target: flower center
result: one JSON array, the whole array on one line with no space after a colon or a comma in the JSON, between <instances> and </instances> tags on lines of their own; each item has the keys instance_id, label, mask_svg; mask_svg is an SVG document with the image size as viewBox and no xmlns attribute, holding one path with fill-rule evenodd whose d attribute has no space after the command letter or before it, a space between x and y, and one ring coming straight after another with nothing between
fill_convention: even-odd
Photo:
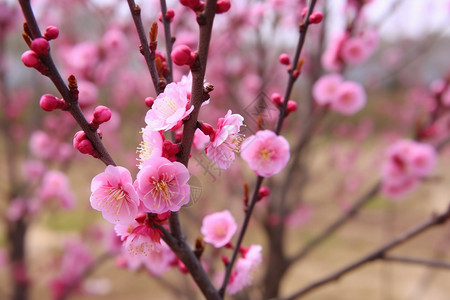
<instances>
[{"instance_id":1,"label":"flower center","mask_svg":"<svg viewBox=\"0 0 450 300\"><path fill-rule=\"evenodd\" d=\"M139 163L138 166L141 167L146 160L150 158L152 153L154 149L153 145L142 140L137 149L137 153L139 153L139 158L136 159L140 162Z\"/></svg>"},{"instance_id":2,"label":"flower center","mask_svg":"<svg viewBox=\"0 0 450 300\"><path fill-rule=\"evenodd\" d=\"M273 152L265 148L260 151L260 156L262 160L266 161L270 160L271 156L272 156Z\"/></svg>"},{"instance_id":3,"label":"flower center","mask_svg":"<svg viewBox=\"0 0 450 300\"><path fill-rule=\"evenodd\" d=\"M105 197L105 201L102 206L104 208L108 207L107 211L108 213L110 208L114 210L117 215L119 214L121 208L124 201L124 198L126 198L127 194L122 188L123 187L113 187L104 191L108 195Z\"/></svg>"},{"instance_id":4,"label":"flower center","mask_svg":"<svg viewBox=\"0 0 450 300\"><path fill-rule=\"evenodd\" d=\"M154 206L158 208L159 208L163 200L167 205L167 206L171 206L172 204L171 200L173 197L174 192L170 189L175 185L171 180L169 180L167 175L162 175L163 178L159 180L152 178L153 179L152 183L154 187L151 191L152 195L155 200Z\"/></svg>"}]
</instances>

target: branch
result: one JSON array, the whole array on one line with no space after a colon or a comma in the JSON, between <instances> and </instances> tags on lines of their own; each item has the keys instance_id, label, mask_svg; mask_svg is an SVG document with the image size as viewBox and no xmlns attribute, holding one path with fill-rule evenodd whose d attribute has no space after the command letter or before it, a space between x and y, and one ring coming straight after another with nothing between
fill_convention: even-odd
<instances>
[{"instance_id":1,"label":"branch","mask_svg":"<svg viewBox=\"0 0 450 300\"><path fill-rule=\"evenodd\" d=\"M310 24L309 21L309 17L313 10L317 0L311 0L308 9L308 11L305 17L305 21L300 23L300 34L299 39L295 53L292 67L288 72L289 76L284 98L284 103L281 105L275 132L279 136L286 114L286 109L288 100L290 97L292 92L293 86L299 75L297 67L299 62L300 55L304 44L307 31ZM244 221L241 229L230 261L227 266L224 278L219 292L223 298L231 273L232 269L237 257L240 248L256 203L258 199L258 193L264 180L262 176L257 176L255 185L250 203L246 211Z\"/></svg>"},{"instance_id":2,"label":"branch","mask_svg":"<svg viewBox=\"0 0 450 300\"><path fill-rule=\"evenodd\" d=\"M49 69L48 76L61 95L64 100L70 104L68 111L80 126L99 154L99 159L106 165L115 165L114 161L104 146L100 136L97 132L97 130L92 127L86 119L78 104L78 100L72 96L72 95L57 69L49 52L47 55L40 55L40 58L43 64ZM42 36L36 20L29 0L19 0L20 5L27 24L31 32L33 40L34 39Z\"/></svg>"},{"instance_id":3,"label":"branch","mask_svg":"<svg viewBox=\"0 0 450 300\"><path fill-rule=\"evenodd\" d=\"M430 260L414 258L405 257L397 256L384 256L380 259L387 261L399 262L409 264L415 264L420 265L437 268L450 269L450 263L444 261L436 260Z\"/></svg>"},{"instance_id":4,"label":"branch","mask_svg":"<svg viewBox=\"0 0 450 300\"><path fill-rule=\"evenodd\" d=\"M348 273L370 262L380 259L384 259L386 252L407 241L431 228L435 226L444 224L450 217L450 205L446 212L431 217L431 219L420 224L401 235L367 255L360 259L346 266L332 274L305 287L287 297L281 299L284 300L292 300L307 294L312 291L339 278Z\"/></svg>"},{"instance_id":5,"label":"branch","mask_svg":"<svg viewBox=\"0 0 450 300\"><path fill-rule=\"evenodd\" d=\"M139 6L135 4L135 0L127 0L133 20L138 34L141 45L140 46L140 50L145 59L148 69L150 73L156 94L159 94L161 91L159 87L159 78L154 59L155 54L151 52L146 36L143 25L141 17L141 10Z\"/></svg>"},{"instance_id":6,"label":"branch","mask_svg":"<svg viewBox=\"0 0 450 300\"><path fill-rule=\"evenodd\" d=\"M164 25L165 40L166 50L166 63L169 70L169 74L167 76L167 82L169 83L173 81L173 66L171 56L173 42L171 34L170 24L170 20L166 18L167 7L166 0L160 0L162 16L162 21Z\"/></svg>"}]
</instances>

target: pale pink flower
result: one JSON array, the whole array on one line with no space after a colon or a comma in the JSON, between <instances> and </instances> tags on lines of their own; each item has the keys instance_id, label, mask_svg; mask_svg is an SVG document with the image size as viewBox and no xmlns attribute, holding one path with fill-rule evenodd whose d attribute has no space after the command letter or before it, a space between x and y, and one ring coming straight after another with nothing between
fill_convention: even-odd
<instances>
[{"instance_id":1,"label":"pale pink flower","mask_svg":"<svg viewBox=\"0 0 450 300\"><path fill-rule=\"evenodd\" d=\"M358 37L352 37L345 41L342 46L340 54L345 63L350 65L354 65L362 63L369 57L370 53L368 46L362 38Z\"/></svg>"},{"instance_id":2,"label":"pale pink flower","mask_svg":"<svg viewBox=\"0 0 450 300\"><path fill-rule=\"evenodd\" d=\"M127 263L127 265L130 269L135 270L141 266L142 264L152 252L157 252L161 251L162 246L160 240L160 232L156 229L152 228L146 221L144 224L139 225L133 229L132 233L128 236L124 242L123 247L123 251L122 253Z\"/></svg>"},{"instance_id":3,"label":"pale pink flower","mask_svg":"<svg viewBox=\"0 0 450 300\"><path fill-rule=\"evenodd\" d=\"M148 126L143 128L142 135L142 141L138 148L139 156L138 161L140 162L138 166L141 169L146 160L153 157L162 157L163 141L163 137L160 131L154 131L150 130Z\"/></svg>"},{"instance_id":4,"label":"pale pink flower","mask_svg":"<svg viewBox=\"0 0 450 300\"><path fill-rule=\"evenodd\" d=\"M345 115L350 115L354 114L359 111L365 106L366 102L366 94L364 89L359 83L351 81L346 81L341 84L337 90L335 97L331 103L331 109Z\"/></svg>"},{"instance_id":5,"label":"pale pink flower","mask_svg":"<svg viewBox=\"0 0 450 300\"><path fill-rule=\"evenodd\" d=\"M165 158L161 157L151 157L143 165L137 176L136 184L137 188L137 192L142 202L145 212L158 213L164 213L168 211L178 211L181 207L189 202L190 192L190 187L187 183L190 177L189 172L185 166L178 162L172 162Z\"/></svg>"},{"instance_id":6,"label":"pale pink flower","mask_svg":"<svg viewBox=\"0 0 450 300\"><path fill-rule=\"evenodd\" d=\"M193 147L198 150L200 150L205 149L206 145L210 142L210 138L209 136L204 134L200 129L197 129L194 134L193 143Z\"/></svg>"},{"instance_id":7,"label":"pale pink flower","mask_svg":"<svg viewBox=\"0 0 450 300\"><path fill-rule=\"evenodd\" d=\"M273 131L267 130L259 131L254 135L245 140L242 144L241 156L249 165L249 166L258 176L269 177L280 172L287 164L290 158L289 143L283 136L276 135Z\"/></svg>"},{"instance_id":8,"label":"pale pink flower","mask_svg":"<svg viewBox=\"0 0 450 300\"><path fill-rule=\"evenodd\" d=\"M240 128L243 124L243 117L238 114L232 114L231 110L228 111L224 118L220 118L218 121L217 127L214 138L205 149L208 158L213 161L222 169L228 169L233 161L235 160L235 152L239 151L242 140L242 135L239 135Z\"/></svg>"},{"instance_id":9,"label":"pale pink flower","mask_svg":"<svg viewBox=\"0 0 450 300\"><path fill-rule=\"evenodd\" d=\"M163 93L159 94L155 100L151 109L146 114L145 120L150 130L157 131L162 130L167 131L181 126L182 120L190 114L194 108L192 105L189 109L189 102L186 89L179 86L175 83L170 83L165 89Z\"/></svg>"},{"instance_id":10,"label":"pale pink flower","mask_svg":"<svg viewBox=\"0 0 450 300\"><path fill-rule=\"evenodd\" d=\"M262 254L261 256L262 247L259 245L253 245L245 251L244 257L238 259L236 263L235 271L231 274L229 282L227 286L227 292L231 295L235 294L241 290L245 287L251 285L253 280L253 273L257 267L261 264L262 260Z\"/></svg>"},{"instance_id":11,"label":"pale pink flower","mask_svg":"<svg viewBox=\"0 0 450 300\"><path fill-rule=\"evenodd\" d=\"M52 158L56 150L57 146L57 142L45 132L39 130L33 132L30 138L29 142L29 146L31 151L33 155L39 158L46 159Z\"/></svg>"},{"instance_id":12,"label":"pale pink flower","mask_svg":"<svg viewBox=\"0 0 450 300\"><path fill-rule=\"evenodd\" d=\"M340 59L340 53L342 45L346 41L348 37L346 33L341 32L335 35L330 39L330 43L327 48L322 55L321 60L323 66L326 70L335 72L340 70L342 66L342 63Z\"/></svg>"},{"instance_id":13,"label":"pale pink flower","mask_svg":"<svg viewBox=\"0 0 450 300\"><path fill-rule=\"evenodd\" d=\"M157 276L161 276L172 267L173 263L177 259L175 255L168 245L161 239L161 246L158 251L154 251L150 252L148 256L144 257L143 263L147 269L152 275Z\"/></svg>"},{"instance_id":14,"label":"pale pink flower","mask_svg":"<svg viewBox=\"0 0 450 300\"><path fill-rule=\"evenodd\" d=\"M93 106L97 101L99 95L99 91L97 86L93 83L89 81L85 80L80 80L77 82L78 86L79 94L78 98L78 102L81 108L85 108L91 106Z\"/></svg>"},{"instance_id":15,"label":"pale pink flower","mask_svg":"<svg viewBox=\"0 0 450 300\"><path fill-rule=\"evenodd\" d=\"M340 74L334 73L332 74L328 74L321 77L317 80L313 87L313 91L312 91L314 99L316 103L323 106L331 103L336 96L336 93L340 85L343 81L343 77Z\"/></svg>"},{"instance_id":16,"label":"pale pink flower","mask_svg":"<svg viewBox=\"0 0 450 300\"><path fill-rule=\"evenodd\" d=\"M48 171L44 174L41 187L38 189L37 193L41 201L47 201L53 198L59 201L62 207L66 209L72 209L75 205L75 198L70 188L69 181L67 177L63 172L52 170Z\"/></svg>"},{"instance_id":17,"label":"pale pink flower","mask_svg":"<svg viewBox=\"0 0 450 300\"><path fill-rule=\"evenodd\" d=\"M237 229L237 225L234 218L228 210L226 210L219 212L215 213L205 216L202 223L201 232L204 236L204 241L213 245L214 247L219 248L224 246L229 243Z\"/></svg>"},{"instance_id":18,"label":"pale pink flower","mask_svg":"<svg viewBox=\"0 0 450 300\"><path fill-rule=\"evenodd\" d=\"M103 217L108 221L114 224L123 224L125 225L132 222L137 215L139 203L139 198L133 186L132 178L130 172L124 167L110 165L106 167L105 171L94 177L91 184L91 191L92 193L90 199L91 206L95 209L102 212Z\"/></svg>"},{"instance_id":19,"label":"pale pink flower","mask_svg":"<svg viewBox=\"0 0 450 300\"><path fill-rule=\"evenodd\" d=\"M16 221L23 217L27 210L27 205L26 200L25 200L21 198L14 198L7 208L5 214L6 219L11 222Z\"/></svg>"},{"instance_id":20,"label":"pale pink flower","mask_svg":"<svg viewBox=\"0 0 450 300\"><path fill-rule=\"evenodd\" d=\"M419 184L419 180L413 177L403 177L403 178L396 181L383 181L381 189L382 193L386 196L395 200L397 200L414 190L418 185Z\"/></svg>"},{"instance_id":21,"label":"pale pink flower","mask_svg":"<svg viewBox=\"0 0 450 300\"><path fill-rule=\"evenodd\" d=\"M36 160L27 160L23 163L22 168L22 172L24 179L31 182L35 182L39 180L43 175L45 172L46 168L44 164L40 161Z\"/></svg>"}]
</instances>

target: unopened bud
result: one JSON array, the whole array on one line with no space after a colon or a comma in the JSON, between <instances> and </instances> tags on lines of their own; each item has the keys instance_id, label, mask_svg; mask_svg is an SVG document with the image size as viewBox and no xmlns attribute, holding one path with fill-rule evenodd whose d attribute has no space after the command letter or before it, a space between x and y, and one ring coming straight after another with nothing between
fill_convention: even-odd
<instances>
[{"instance_id":1,"label":"unopened bud","mask_svg":"<svg viewBox=\"0 0 450 300\"><path fill-rule=\"evenodd\" d=\"M148 97L146 98L145 99L145 104L148 108L152 108L153 104L155 100L156 99L152 97Z\"/></svg>"},{"instance_id":2,"label":"unopened bud","mask_svg":"<svg viewBox=\"0 0 450 300\"><path fill-rule=\"evenodd\" d=\"M50 46L48 41L44 38L35 38L31 43L31 49L39 55L47 55L49 52Z\"/></svg>"},{"instance_id":3,"label":"unopened bud","mask_svg":"<svg viewBox=\"0 0 450 300\"><path fill-rule=\"evenodd\" d=\"M217 2L216 13L219 14L227 12L230 9L231 5L230 1L228 0L218 0Z\"/></svg>"},{"instance_id":4,"label":"unopened bud","mask_svg":"<svg viewBox=\"0 0 450 300\"><path fill-rule=\"evenodd\" d=\"M289 65L290 63L290 59L288 55L286 53L282 53L279 57L279 62L284 65Z\"/></svg>"},{"instance_id":5,"label":"unopened bud","mask_svg":"<svg viewBox=\"0 0 450 300\"><path fill-rule=\"evenodd\" d=\"M295 101L291 100L290 99L287 103L286 110L286 116L293 112L295 112L297 109L297 103Z\"/></svg>"},{"instance_id":6,"label":"unopened bud","mask_svg":"<svg viewBox=\"0 0 450 300\"><path fill-rule=\"evenodd\" d=\"M59 99L53 95L49 94L44 94L40 99L40 104L41 108L45 111L52 111L58 108L58 106L60 99Z\"/></svg>"},{"instance_id":7,"label":"unopened bud","mask_svg":"<svg viewBox=\"0 0 450 300\"><path fill-rule=\"evenodd\" d=\"M313 24L318 24L323 20L323 16L322 12L314 12L310 15L309 20L309 22Z\"/></svg>"},{"instance_id":8,"label":"unopened bud","mask_svg":"<svg viewBox=\"0 0 450 300\"><path fill-rule=\"evenodd\" d=\"M270 195L270 191L269 187L263 186L258 190L258 200L262 199Z\"/></svg>"},{"instance_id":9,"label":"unopened bud","mask_svg":"<svg viewBox=\"0 0 450 300\"><path fill-rule=\"evenodd\" d=\"M55 26L48 26L46 29L45 33L44 33L43 37L48 40L52 40L57 38L59 34L59 29Z\"/></svg>"},{"instance_id":10,"label":"unopened bud","mask_svg":"<svg viewBox=\"0 0 450 300\"><path fill-rule=\"evenodd\" d=\"M104 106L97 106L94 111L93 116L93 120L92 122L99 124L101 124L110 120L111 118L111 111L108 107Z\"/></svg>"},{"instance_id":11,"label":"unopened bud","mask_svg":"<svg viewBox=\"0 0 450 300\"><path fill-rule=\"evenodd\" d=\"M36 52L32 50L27 50L22 54L21 59L24 65L31 68L34 67L36 67L40 62L39 58Z\"/></svg>"},{"instance_id":12,"label":"unopened bud","mask_svg":"<svg viewBox=\"0 0 450 300\"><path fill-rule=\"evenodd\" d=\"M283 102L283 100L280 94L276 93L274 93L271 95L271 99L273 103L279 107Z\"/></svg>"},{"instance_id":13,"label":"unopened bud","mask_svg":"<svg viewBox=\"0 0 450 300\"><path fill-rule=\"evenodd\" d=\"M186 45L179 45L172 50L171 57L173 61L175 64L180 66L187 65L191 66L194 62L195 60L196 54L192 52L190 48Z\"/></svg>"}]
</instances>

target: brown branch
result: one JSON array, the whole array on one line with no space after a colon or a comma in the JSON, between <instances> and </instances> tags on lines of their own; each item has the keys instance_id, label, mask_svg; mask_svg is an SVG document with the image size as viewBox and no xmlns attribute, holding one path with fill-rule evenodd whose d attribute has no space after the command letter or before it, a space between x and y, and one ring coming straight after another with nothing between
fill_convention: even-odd
<instances>
[{"instance_id":1,"label":"brown branch","mask_svg":"<svg viewBox=\"0 0 450 300\"><path fill-rule=\"evenodd\" d=\"M386 256L381 257L382 260L402 263L411 264L421 265L435 268L450 269L450 263L444 261L436 260L430 260L415 258L396 256L388 256L384 255Z\"/></svg>"},{"instance_id":2,"label":"brown branch","mask_svg":"<svg viewBox=\"0 0 450 300\"><path fill-rule=\"evenodd\" d=\"M155 63L155 54L151 52L144 29L141 17L141 11L140 7L136 5L134 0L127 0L133 20L138 34L141 45L140 46L140 50L145 59L146 63L152 79L153 84L156 94L159 94L161 91L159 87L159 78Z\"/></svg>"},{"instance_id":3,"label":"brown branch","mask_svg":"<svg viewBox=\"0 0 450 300\"><path fill-rule=\"evenodd\" d=\"M292 300L307 294L316 289L333 281L337 280L346 274L368 263L379 259L383 259L386 253L390 250L435 226L444 224L450 217L450 206L444 213L432 216L429 220L424 222L409 230L369 254L333 273L317 281L312 283L292 294L282 299L283 300Z\"/></svg>"},{"instance_id":4,"label":"brown branch","mask_svg":"<svg viewBox=\"0 0 450 300\"><path fill-rule=\"evenodd\" d=\"M169 73L166 79L167 79L168 84L169 83L173 81L173 65L171 57L172 48L173 44L172 36L171 35L170 20L166 18L167 7L166 0L160 0L162 16L162 21L164 25L165 40L166 50L166 63L169 70Z\"/></svg>"},{"instance_id":5,"label":"brown branch","mask_svg":"<svg viewBox=\"0 0 450 300\"><path fill-rule=\"evenodd\" d=\"M62 78L52 59L50 52L46 55L40 55L39 57L44 65L49 69L48 76L61 95L64 100L70 104L68 111L80 126L99 154L99 159L106 165L115 165L114 161L104 146L100 136L97 132L97 130L92 127L86 119L78 104L78 100L72 96L71 92ZM33 40L34 39L42 36L37 23L29 0L19 0L20 5L27 24L31 32Z\"/></svg>"}]
</instances>

